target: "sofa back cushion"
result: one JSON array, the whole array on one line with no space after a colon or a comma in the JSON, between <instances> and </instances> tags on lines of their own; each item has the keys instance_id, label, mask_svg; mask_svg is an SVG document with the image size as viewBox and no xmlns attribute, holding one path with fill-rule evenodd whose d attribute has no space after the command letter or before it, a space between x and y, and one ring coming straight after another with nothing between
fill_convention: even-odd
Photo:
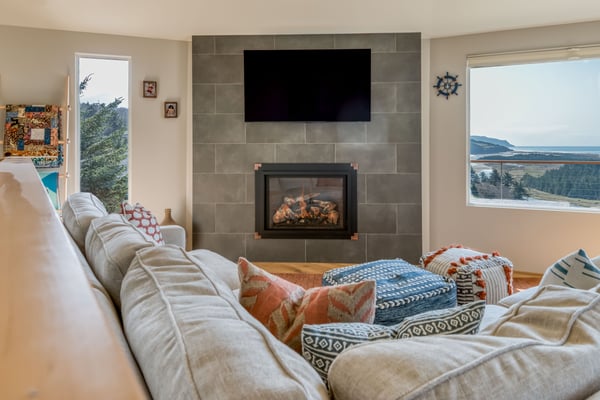
<instances>
[{"instance_id":1,"label":"sofa back cushion","mask_svg":"<svg viewBox=\"0 0 600 400\"><path fill-rule=\"evenodd\" d=\"M95 195L85 192L79 192L69 196L63 205L62 212L63 223L70 235L79 247L81 251L84 251L85 241L87 231L92 220L99 217L106 216L108 213L103 204Z\"/></svg>"},{"instance_id":2,"label":"sofa back cushion","mask_svg":"<svg viewBox=\"0 0 600 400\"><path fill-rule=\"evenodd\" d=\"M106 216L94 219L91 223L86 237L85 248L86 257L96 276L110 295L116 307L120 309L120 293L122 281L137 250L147 247L155 247L155 242L131 225L123 215L117 214L110 214Z\"/></svg>"},{"instance_id":3,"label":"sofa back cushion","mask_svg":"<svg viewBox=\"0 0 600 400\"><path fill-rule=\"evenodd\" d=\"M414 338L400 341L387 341L355 346L340 354L333 363L329 372L329 382L335 399L399 399L450 398L511 400L516 399L576 399L586 398L600 389L598 349L600 345L600 294L595 290L586 291L556 286L544 286L527 299L514 305L496 322L491 324L477 336L462 335Z\"/></svg>"},{"instance_id":4,"label":"sofa back cushion","mask_svg":"<svg viewBox=\"0 0 600 400\"><path fill-rule=\"evenodd\" d=\"M237 264L217 253L207 249L196 249L188 252L188 254L196 259L203 267L211 269L234 293L240 289L240 280L238 274L238 268Z\"/></svg>"},{"instance_id":5,"label":"sofa back cushion","mask_svg":"<svg viewBox=\"0 0 600 400\"><path fill-rule=\"evenodd\" d=\"M328 399L327 391L319 376L304 359L275 338L241 306L231 290L215 273L180 248L168 245L139 250L123 282L121 293L124 328L130 345L144 375L153 399L266 399Z\"/></svg>"}]
</instances>

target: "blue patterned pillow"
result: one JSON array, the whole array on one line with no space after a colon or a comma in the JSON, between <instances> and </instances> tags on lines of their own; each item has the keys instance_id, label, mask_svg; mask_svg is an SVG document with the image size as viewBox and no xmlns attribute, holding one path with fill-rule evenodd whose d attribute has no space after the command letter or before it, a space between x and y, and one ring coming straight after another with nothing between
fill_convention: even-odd
<instances>
[{"instance_id":1,"label":"blue patterned pillow","mask_svg":"<svg viewBox=\"0 0 600 400\"><path fill-rule=\"evenodd\" d=\"M548 268L541 279L540 286L555 284L583 290L591 289L600 283L600 270L588 256L583 249L579 250L564 257Z\"/></svg>"},{"instance_id":2,"label":"blue patterned pillow","mask_svg":"<svg viewBox=\"0 0 600 400\"><path fill-rule=\"evenodd\" d=\"M304 325L302 331L302 353L304 357L315 369L327 384L327 372L337 355L347 348L357 344L384 339L398 339L428 335L471 334L477 333L485 310L485 301L478 301L457 307L431 311L408 317L401 322L393 326L374 325L361 323L335 323L315 325Z\"/></svg>"}]
</instances>

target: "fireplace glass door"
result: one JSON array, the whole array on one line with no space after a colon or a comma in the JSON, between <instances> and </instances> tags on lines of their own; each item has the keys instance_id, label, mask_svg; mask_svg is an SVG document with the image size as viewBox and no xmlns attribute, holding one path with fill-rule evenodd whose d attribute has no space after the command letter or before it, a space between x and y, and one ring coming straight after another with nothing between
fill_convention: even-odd
<instances>
[{"instance_id":1,"label":"fireplace glass door","mask_svg":"<svg viewBox=\"0 0 600 400\"><path fill-rule=\"evenodd\" d=\"M259 237L302 238L349 238L356 233L356 170L348 164L263 164L256 170L256 222L257 233Z\"/></svg>"}]
</instances>

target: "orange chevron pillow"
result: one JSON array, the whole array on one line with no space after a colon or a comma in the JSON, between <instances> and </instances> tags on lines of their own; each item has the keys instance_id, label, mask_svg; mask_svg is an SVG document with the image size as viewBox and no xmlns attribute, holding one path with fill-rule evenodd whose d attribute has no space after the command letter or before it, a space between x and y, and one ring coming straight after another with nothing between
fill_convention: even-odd
<instances>
[{"instance_id":1,"label":"orange chevron pillow","mask_svg":"<svg viewBox=\"0 0 600 400\"><path fill-rule=\"evenodd\" d=\"M241 256L238 261L238 271L241 283L240 294L240 302L245 309L266 327L273 335L296 351L301 352L301 332L304 324L318 324L338 322L355 322L372 323L375 315L376 285L372 280L349 284L313 288L306 290L299 286L269 273L254 265Z\"/></svg>"}]
</instances>

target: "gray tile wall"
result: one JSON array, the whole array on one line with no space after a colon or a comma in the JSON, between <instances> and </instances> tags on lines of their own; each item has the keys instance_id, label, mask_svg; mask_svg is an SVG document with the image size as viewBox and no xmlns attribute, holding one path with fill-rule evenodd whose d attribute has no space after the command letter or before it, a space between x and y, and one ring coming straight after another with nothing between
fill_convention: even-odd
<instances>
[{"instance_id":1,"label":"gray tile wall","mask_svg":"<svg viewBox=\"0 0 600 400\"><path fill-rule=\"evenodd\" d=\"M223 36L193 36L193 248L209 248L234 261L242 255L254 261L311 262L337 262L356 263L385 258L399 257L415 264L421 254L421 75L420 33L385 34L305 35ZM372 48L372 117L370 122L316 123L245 123L243 115L243 49L304 49L309 48ZM358 192L359 206L358 219L359 240L273 239L254 240L254 176L253 165L257 162L359 162Z\"/></svg>"}]
</instances>

